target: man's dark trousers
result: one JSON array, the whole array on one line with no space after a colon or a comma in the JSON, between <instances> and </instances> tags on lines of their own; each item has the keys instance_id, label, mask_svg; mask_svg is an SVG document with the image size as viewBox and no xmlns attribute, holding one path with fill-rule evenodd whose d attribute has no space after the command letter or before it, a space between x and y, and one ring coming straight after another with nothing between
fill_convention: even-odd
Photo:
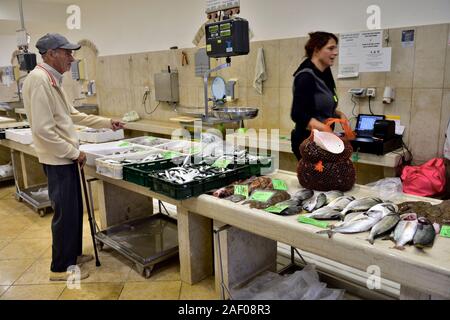
<instances>
[{"instance_id":1,"label":"man's dark trousers","mask_svg":"<svg viewBox=\"0 0 450 320\"><path fill-rule=\"evenodd\" d=\"M82 236L83 214L81 187L78 167L78 163L66 165L48 165L44 164L44 170L48 179L48 183L49 197L51 201L54 212L52 223L52 255L51 272L65 272L69 266L76 264L77 257L82 254Z\"/></svg>"}]
</instances>

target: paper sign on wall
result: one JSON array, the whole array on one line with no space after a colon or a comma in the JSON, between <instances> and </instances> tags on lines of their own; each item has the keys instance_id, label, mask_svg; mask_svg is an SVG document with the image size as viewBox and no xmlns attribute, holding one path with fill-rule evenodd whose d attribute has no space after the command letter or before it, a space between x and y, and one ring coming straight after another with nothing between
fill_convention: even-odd
<instances>
[{"instance_id":1,"label":"paper sign on wall","mask_svg":"<svg viewBox=\"0 0 450 320\"><path fill-rule=\"evenodd\" d=\"M339 65L338 78L358 77L359 72L388 72L391 68L391 48L382 48L383 36L383 30L378 30L376 31L368 31L353 33L345 33L340 35L339 48Z\"/></svg>"},{"instance_id":2,"label":"paper sign on wall","mask_svg":"<svg viewBox=\"0 0 450 320\"><path fill-rule=\"evenodd\" d=\"M414 37L415 31L413 30L403 30L402 33L401 43L403 48L414 47Z\"/></svg>"}]
</instances>

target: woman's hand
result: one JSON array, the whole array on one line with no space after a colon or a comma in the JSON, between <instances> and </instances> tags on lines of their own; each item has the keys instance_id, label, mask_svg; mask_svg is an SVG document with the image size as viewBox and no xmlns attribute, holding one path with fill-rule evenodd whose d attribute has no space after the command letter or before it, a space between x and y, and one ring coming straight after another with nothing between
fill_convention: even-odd
<instances>
[{"instance_id":1,"label":"woman's hand","mask_svg":"<svg viewBox=\"0 0 450 320\"><path fill-rule=\"evenodd\" d=\"M339 118L343 120L347 120L348 122L348 119L344 113L342 111L336 110L335 112L339 117Z\"/></svg>"}]
</instances>

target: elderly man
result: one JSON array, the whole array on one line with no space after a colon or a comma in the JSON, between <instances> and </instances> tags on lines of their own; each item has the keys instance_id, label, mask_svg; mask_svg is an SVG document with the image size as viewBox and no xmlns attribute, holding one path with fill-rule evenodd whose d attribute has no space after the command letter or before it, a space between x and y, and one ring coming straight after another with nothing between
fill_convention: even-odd
<instances>
[{"instance_id":1,"label":"elderly man","mask_svg":"<svg viewBox=\"0 0 450 320\"><path fill-rule=\"evenodd\" d=\"M72 51L80 49L79 45L70 43L65 37L59 34L46 34L35 44L45 63L40 64L27 76L23 86L23 98L26 111L31 126L35 150L47 176L49 195L54 211L52 223L52 258L50 280L57 281L66 281L72 273L66 271L78 270L74 266L80 266L94 258L90 255L82 255L82 234L83 212L82 198L78 166L84 166L86 159L86 155L78 150L79 142L73 123L95 128L111 128L115 130L123 128L123 123L109 119L78 112L68 100L61 85L64 73L70 70L73 60ZM88 272L81 269L80 279L89 277Z\"/></svg>"}]
</instances>

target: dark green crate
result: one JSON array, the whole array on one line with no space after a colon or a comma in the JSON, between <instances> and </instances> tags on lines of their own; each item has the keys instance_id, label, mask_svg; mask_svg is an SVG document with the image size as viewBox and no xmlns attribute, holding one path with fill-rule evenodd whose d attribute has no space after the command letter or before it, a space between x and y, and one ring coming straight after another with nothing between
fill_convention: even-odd
<instances>
[{"instance_id":1,"label":"dark green crate","mask_svg":"<svg viewBox=\"0 0 450 320\"><path fill-rule=\"evenodd\" d=\"M153 191L177 200L182 200L201 195L209 191L227 186L233 182L241 179L245 179L251 176L248 164L243 166L238 166L233 170L226 173L220 173L211 177L198 181L191 182L181 185L169 182L154 176L148 176L151 181L149 188Z\"/></svg>"},{"instance_id":2,"label":"dark green crate","mask_svg":"<svg viewBox=\"0 0 450 320\"><path fill-rule=\"evenodd\" d=\"M159 160L147 163L134 164L130 164L124 165L123 170L123 180L147 187L150 187L152 182L148 175L150 172L169 169L178 165L177 163L174 163L172 159L166 159L162 160Z\"/></svg>"}]
</instances>

